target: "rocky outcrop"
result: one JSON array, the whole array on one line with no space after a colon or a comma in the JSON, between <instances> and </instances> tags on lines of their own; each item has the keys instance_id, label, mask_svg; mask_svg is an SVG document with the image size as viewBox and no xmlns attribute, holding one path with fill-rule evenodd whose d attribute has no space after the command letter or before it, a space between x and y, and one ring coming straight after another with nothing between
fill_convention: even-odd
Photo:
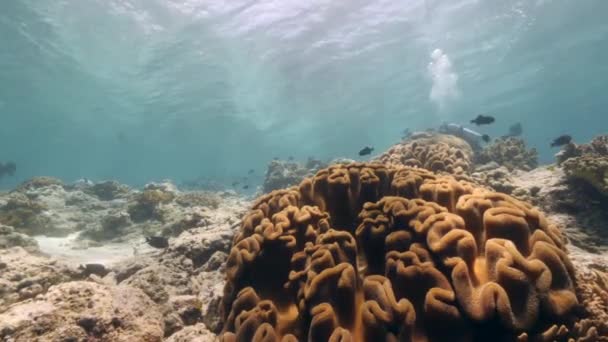
<instances>
[{"instance_id":1,"label":"rocky outcrop","mask_svg":"<svg viewBox=\"0 0 608 342\"><path fill-rule=\"evenodd\" d=\"M304 164L295 161L273 160L268 165L263 186L263 192L269 192L273 190L287 187L298 184L304 178L313 174L318 170L326 165L326 164L318 160L311 158Z\"/></svg>"},{"instance_id":2,"label":"rocky outcrop","mask_svg":"<svg viewBox=\"0 0 608 342\"><path fill-rule=\"evenodd\" d=\"M16 232L13 227L0 224L0 249L5 249L15 247L21 247L28 251L38 251L38 244L36 240L25 234L20 233Z\"/></svg>"},{"instance_id":3,"label":"rocky outcrop","mask_svg":"<svg viewBox=\"0 0 608 342\"><path fill-rule=\"evenodd\" d=\"M0 312L4 311L8 306L16 302L22 301L45 293L51 286L75 279L80 276L80 272L74 268L66 265L57 260L41 255L33 254L20 247L15 247L7 249L0 249Z\"/></svg>"},{"instance_id":4,"label":"rocky outcrop","mask_svg":"<svg viewBox=\"0 0 608 342\"><path fill-rule=\"evenodd\" d=\"M476 153L475 158L476 164L485 164L490 162L494 162L501 166L505 167L511 171L517 169L527 171L534 169L538 166L538 154L535 148L527 149L525 142L523 139L512 137L497 138L496 140Z\"/></svg>"},{"instance_id":5,"label":"rocky outcrop","mask_svg":"<svg viewBox=\"0 0 608 342\"><path fill-rule=\"evenodd\" d=\"M64 283L50 288L48 292L35 298L13 305L4 312L0 313L0 340L21 342L37 341L134 341L151 342L162 341L164 330L163 318L158 308L141 290L126 286L112 286L83 281Z\"/></svg>"}]
</instances>

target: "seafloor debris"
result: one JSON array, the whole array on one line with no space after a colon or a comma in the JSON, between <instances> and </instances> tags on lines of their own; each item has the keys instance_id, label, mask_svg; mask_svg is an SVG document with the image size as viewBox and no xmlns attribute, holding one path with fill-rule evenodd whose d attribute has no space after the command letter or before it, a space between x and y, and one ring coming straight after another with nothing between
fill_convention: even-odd
<instances>
[{"instance_id":1,"label":"seafloor debris","mask_svg":"<svg viewBox=\"0 0 608 342\"><path fill-rule=\"evenodd\" d=\"M464 140L455 136L451 135L431 133L424 133L411 136L410 140L399 143L393 146L387 151L374 160L389 165L401 165L419 167L435 172L445 172L455 175L468 174L471 170L472 165L473 151L470 145Z\"/></svg>"},{"instance_id":2,"label":"seafloor debris","mask_svg":"<svg viewBox=\"0 0 608 342\"><path fill-rule=\"evenodd\" d=\"M577 319L576 310L579 306L574 283L574 270L564 247L565 241L558 229L547 222L543 215L529 205L506 195L478 188L469 183L419 169L403 167L386 167L380 164L352 164L332 166L303 181L298 187L275 191L258 199L244 219L241 230L235 237L226 268L227 281L223 303L223 341L368 340L486 340L493 337L524 341L540 338L546 341L588 332L563 323Z\"/></svg>"},{"instance_id":3,"label":"seafloor debris","mask_svg":"<svg viewBox=\"0 0 608 342\"><path fill-rule=\"evenodd\" d=\"M523 139L512 137L497 138L492 144L485 147L480 151L477 152L475 158L476 164L485 164L491 162L495 162L500 165L506 167L510 170L518 169L528 171L537 167L538 165L538 154L535 148L527 149Z\"/></svg>"}]
</instances>

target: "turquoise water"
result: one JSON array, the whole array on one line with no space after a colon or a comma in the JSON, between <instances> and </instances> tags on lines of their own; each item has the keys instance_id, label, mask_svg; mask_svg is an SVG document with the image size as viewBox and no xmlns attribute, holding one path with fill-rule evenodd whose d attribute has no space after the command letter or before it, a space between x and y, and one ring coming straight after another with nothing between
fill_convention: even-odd
<instances>
[{"instance_id":1,"label":"turquoise water","mask_svg":"<svg viewBox=\"0 0 608 342\"><path fill-rule=\"evenodd\" d=\"M135 185L165 178L181 181L202 177L228 183L253 168L260 181L266 164L274 157L356 158L360 148L369 144L380 152L399 140L402 129L418 130L437 126L443 121L465 123L481 112L496 116L496 124L480 129L491 136L503 135L512 123L522 122L527 143L539 149L541 161L552 162L551 139L567 132L582 142L608 129L608 19L607 0L446 1L220 0L4 0L0 20L0 161L13 160L17 165L17 176L0 180L0 186L9 187L32 176L51 175L70 181L80 178L115 179Z\"/></svg>"}]
</instances>

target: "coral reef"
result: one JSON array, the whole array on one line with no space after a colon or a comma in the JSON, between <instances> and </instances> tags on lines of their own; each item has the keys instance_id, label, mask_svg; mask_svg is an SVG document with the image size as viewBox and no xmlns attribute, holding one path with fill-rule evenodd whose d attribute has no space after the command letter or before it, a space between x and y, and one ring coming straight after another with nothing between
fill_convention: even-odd
<instances>
[{"instance_id":1,"label":"coral reef","mask_svg":"<svg viewBox=\"0 0 608 342\"><path fill-rule=\"evenodd\" d=\"M72 280L79 276L79 272L77 270L59 262L55 259L50 259L44 256L32 254L23 248L19 247L15 247L8 249L0 249L0 312L4 311L10 304L30 298L46 292L49 287L64 282Z\"/></svg>"},{"instance_id":2,"label":"coral reef","mask_svg":"<svg viewBox=\"0 0 608 342\"><path fill-rule=\"evenodd\" d=\"M589 184L600 193L605 196L608 196L608 156L583 155L585 156L571 157L560 164L569 178L575 180L581 180Z\"/></svg>"},{"instance_id":3,"label":"coral reef","mask_svg":"<svg viewBox=\"0 0 608 342\"><path fill-rule=\"evenodd\" d=\"M0 315L0 339L8 341L143 341L147 342L162 341L164 329L162 315L153 302L140 290L128 287L103 285L91 282L77 281L61 284L53 287L45 294L33 299L27 300L12 306Z\"/></svg>"},{"instance_id":4,"label":"coral reef","mask_svg":"<svg viewBox=\"0 0 608 342\"><path fill-rule=\"evenodd\" d=\"M444 172L456 175L468 174L472 167L473 151L470 145L462 139L455 136L442 134L431 133L415 134L408 140L392 146L389 150L378 157L374 161L389 165L402 165L423 168L435 172Z\"/></svg>"},{"instance_id":5,"label":"coral reef","mask_svg":"<svg viewBox=\"0 0 608 342\"><path fill-rule=\"evenodd\" d=\"M222 307L224 323L223 341L300 340L484 340L495 338L527 340L537 338L551 340L570 330L560 324L573 318L578 302L575 292L574 271L566 252L560 231L546 221L545 217L529 205L506 195L478 188L469 183L415 168L401 167L386 167L380 164L351 164L332 166L303 181L298 187L275 191L260 198L243 221L240 232L235 236L226 267L227 279Z\"/></svg>"},{"instance_id":6,"label":"coral reef","mask_svg":"<svg viewBox=\"0 0 608 342\"><path fill-rule=\"evenodd\" d=\"M114 200L120 198L125 198L127 194L131 191L129 187L120 183L116 181L103 181L90 186L84 188L84 192L90 195L96 196L99 200L106 201Z\"/></svg>"},{"instance_id":7,"label":"coral reef","mask_svg":"<svg viewBox=\"0 0 608 342\"><path fill-rule=\"evenodd\" d=\"M298 162L278 160L272 160L268 165L263 186L263 192L269 192L273 190L284 188L298 184L303 178L310 176L320 169L326 166L324 162L311 158L309 158L305 165Z\"/></svg>"},{"instance_id":8,"label":"coral reef","mask_svg":"<svg viewBox=\"0 0 608 342\"><path fill-rule=\"evenodd\" d=\"M594 138L590 142L586 144L582 144L578 145L572 142L562 147L560 151L556 154L556 158L558 165L570 158L584 156L592 156L596 157L603 156L608 156L608 135L601 135Z\"/></svg>"},{"instance_id":9,"label":"coral reef","mask_svg":"<svg viewBox=\"0 0 608 342\"><path fill-rule=\"evenodd\" d=\"M485 147L475 155L476 164L485 164L491 162L495 162L500 165L505 167L510 170L518 169L528 171L537 167L538 165L538 152L533 148L528 150L523 139L512 137L497 138L492 144Z\"/></svg>"},{"instance_id":10,"label":"coral reef","mask_svg":"<svg viewBox=\"0 0 608 342\"><path fill-rule=\"evenodd\" d=\"M59 186L63 186L63 182L57 178L51 177L44 176L40 177L35 177L28 180L22 183L16 187L14 191L19 192L24 192L28 190L33 190L46 187L52 186L54 185Z\"/></svg>"},{"instance_id":11,"label":"coral reef","mask_svg":"<svg viewBox=\"0 0 608 342\"><path fill-rule=\"evenodd\" d=\"M38 243L32 238L25 234L19 233L15 231L13 227L0 224L0 249L4 249L14 247L22 247L29 251L38 251Z\"/></svg>"},{"instance_id":12,"label":"coral reef","mask_svg":"<svg viewBox=\"0 0 608 342\"><path fill-rule=\"evenodd\" d=\"M131 218L134 222L141 222L147 220L162 220L162 213L159 208L164 204L167 204L173 200L175 196L175 194L156 189L147 189L137 195L133 203L129 206L128 211Z\"/></svg>"},{"instance_id":13,"label":"coral reef","mask_svg":"<svg viewBox=\"0 0 608 342\"><path fill-rule=\"evenodd\" d=\"M24 194L20 192L12 192L8 197L4 205L0 205L0 223L6 225L11 226L28 235L45 234L53 235L58 233L48 225L49 218L41 214L47 208L37 200L30 199Z\"/></svg>"}]
</instances>

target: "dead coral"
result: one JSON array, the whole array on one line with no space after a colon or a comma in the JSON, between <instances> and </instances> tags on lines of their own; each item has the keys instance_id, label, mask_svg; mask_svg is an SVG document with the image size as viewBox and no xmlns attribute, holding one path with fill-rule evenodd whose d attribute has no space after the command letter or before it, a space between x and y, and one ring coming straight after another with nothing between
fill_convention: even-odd
<instances>
[{"instance_id":1,"label":"dead coral","mask_svg":"<svg viewBox=\"0 0 608 342\"><path fill-rule=\"evenodd\" d=\"M574 143L570 143L562 147L562 149L556 154L556 158L558 165L570 158L584 156L592 156L596 157L603 156L608 156L608 135L603 135L595 137L589 144L584 144L578 145Z\"/></svg>"},{"instance_id":2,"label":"dead coral","mask_svg":"<svg viewBox=\"0 0 608 342\"><path fill-rule=\"evenodd\" d=\"M175 193L168 191L164 191L160 189L146 189L136 195L133 203L129 205L128 212L134 222L141 222L147 220L162 220L162 215L158 208L163 204L167 204L174 200L175 196Z\"/></svg>"},{"instance_id":3,"label":"dead coral","mask_svg":"<svg viewBox=\"0 0 608 342\"><path fill-rule=\"evenodd\" d=\"M14 191L19 192L36 189L55 185L58 186L63 186L63 182L59 179L52 177L43 176L39 177L35 177L24 182L17 186Z\"/></svg>"},{"instance_id":4,"label":"dead coral","mask_svg":"<svg viewBox=\"0 0 608 342\"><path fill-rule=\"evenodd\" d=\"M23 247L26 251L34 252L39 250L37 241L31 237L27 235L21 233L15 232L13 227L0 224L0 249L4 249L14 247Z\"/></svg>"},{"instance_id":5,"label":"dead coral","mask_svg":"<svg viewBox=\"0 0 608 342\"><path fill-rule=\"evenodd\" d=\"M412 139L392 146L389 150L378 157L375 161L390 165L401 165L424 168L434 172L444 172L456 175L467 174L471 171L473 152L471 146L464 140L451 135L437 134L428 133L421 136L416 136Z\"/></svg>"},{"instance_id":6,"label":"dead coral","mask_svg":"<svg viewBox=\"0 0 608 342\"><path fill-rule=\"evenodd\" d=\"M120 183L116 181L104 181L93 185L84 189L84 192L90 195L93 195L100 199L100 200L107 201L125 197L130 191L129 187Z\"/></svg>"},{"instance_id":7,"label":"dead coral","mask_svg":"<svg viewBox=\"0 0 608 342\"><path fill-rule=\"evenodd\" d=\"M195 192L191 192L181 193L176 196L175 201L178 204L184 207L191 207L196 206L213 208L214 209L218 208L221 201L220 197L216 192L199 191Z\"/></svg>"},{"instance_id":8,"label":"dead coral","mask_svg":"<svg viewBox=\"0 0 608 342\"><path fill-rule=\"evenodd\" d=\"M537 167L538 165L538 152L533 148L528 150L523 139L512 137L498 138L491 144L487 146L478 153L476 155L476 164L485 164L491 162L495 162L502 166L506 167L510 170L518 169L528 171Z\"/></svg>"},{"instance_id":9,"label":"dead coral","mask_svg":"<svg viewBox=\"0 0 608 342\"><path fill-rule=\"evenodd\" d=\"M30 235L44 234L52 236L55 232L47 227L50 218L40 214L47 208L39 202L29 198L21 192L14 192L9 195L7 203L0 208L0 223L16 228L20 232Z\"/></svg>"},{"instance_id":10,"label":"dead coral","mask_svg":"<svg viewBox=\"0 0 608 342\"><path fill-rule=\"evenodd\" d=\"M318 170L325 166L323 162L310 158L305 165L297 162L278 160L272 160L268 165L263 186L263 191L266 192L291 186L296 185L304 178L313 174Z\"/></svg>"},{"instance_id":11,"label":"dead coral","mask_svg":"<svg viewBox=\"0 0 608 342\"><path fill-rule=\"evenodd\" d=\"M583 156L569 158L561 164L566 175L570 179L575 179L582 180L589 184L599 192L605 196L608 196L608 156L603 156L585 155Z\"/></svg>"},{"instance_id":12,"label":"dead coral","mask_svg":"<svg viewBox=\"0 0 608 342\"><path fill-rule=\"evenodd\" d=\"M332 166L303 181L298 187L275 191L260 198L245 217L240 232L235 236L226 267L227 280L223 305L223 341L321 341L354 340L448 341L469 340L483 341L493 338L511 340L542 337L557 329L562 333L561 322L571 319L578 304L575 292L573 268L567 256L560 232L532 207L509 196L477 188L469 183L419 169L358 163Z\"/></svg>"}]
</instances>

